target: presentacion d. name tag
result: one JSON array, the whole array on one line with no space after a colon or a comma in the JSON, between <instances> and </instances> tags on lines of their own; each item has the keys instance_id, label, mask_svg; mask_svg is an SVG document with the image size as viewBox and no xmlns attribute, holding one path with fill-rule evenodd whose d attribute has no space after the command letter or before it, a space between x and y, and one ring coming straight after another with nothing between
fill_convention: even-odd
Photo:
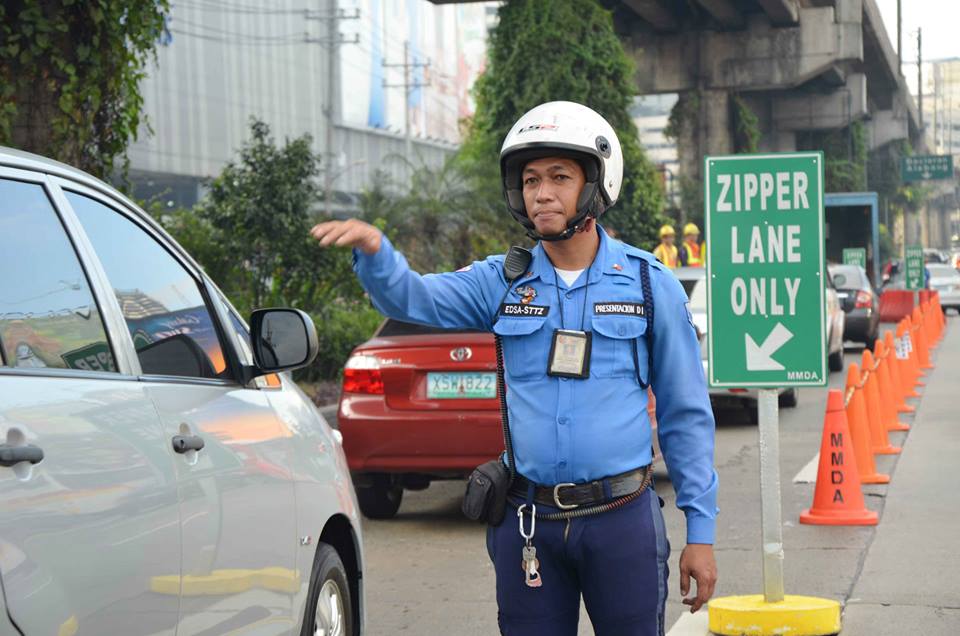
<instances>
[{"instance_id":1,"label":"presentacion d. name tag","mask_svg":"<svg viewBox=\"0 0 960 636\"><path fill-rule=\"evenodd\" d=\"M537 317L547 317L550 307L548 306L535 305L520 303L503 303L500 308L499 315L506 316Z\"/></svg>"},{"instance_id":2,"label":"presentacion d. name tag","mask_svg":"<svg viewBox=\"0 0 960 636\"><path fill-rule=\"evenodd\" d=\"M602 302L594 304L594 315L624 315L645 317L645 311L643 303L625 302Z\"/></svg>"}]
</instances>

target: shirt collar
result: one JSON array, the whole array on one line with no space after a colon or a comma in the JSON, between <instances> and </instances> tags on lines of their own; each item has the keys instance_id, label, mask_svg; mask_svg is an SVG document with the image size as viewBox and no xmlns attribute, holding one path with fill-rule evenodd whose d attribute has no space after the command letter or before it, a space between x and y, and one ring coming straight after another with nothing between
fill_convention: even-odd
<instances>
[{"instance_id":1,"label":"shirt collar","mask_svg":"<svg viewBox=\"0 0 960 636\"><path fill-rule=\"evenodd\" d=\"M589 267L589 284L595 284L600 281L603 275L621 276L634 280L636 275L629 263L624 248L624 244L618 240L610 238L599 224L597 226L600 242L593 264ZM558 286L558 279L553 265L545 251L542 242L538 242L532 251L533 257L528 271L517 280L517 284L521 285L539 278L543 282ZM583 278L579 278L570 289L574 289L584 285Z\"/></svg>"}]
</instances>

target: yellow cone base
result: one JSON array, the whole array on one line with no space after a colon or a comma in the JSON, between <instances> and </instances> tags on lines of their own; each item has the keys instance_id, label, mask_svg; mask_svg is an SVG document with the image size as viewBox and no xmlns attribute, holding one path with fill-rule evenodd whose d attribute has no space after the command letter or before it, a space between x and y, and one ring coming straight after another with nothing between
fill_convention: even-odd
<instances>
[{"instance_id":1,"label":"yellow cone base","mask_svg":"<svg viewBox=\"0 0 960 636\"><path fill-rule=\"evenodd\" d=\"M823 636L840 633L841 629L841 608L839 602L815 597L786 595L783 601L776 603L765 603L763 594L755 595L722 597L710 601L708 606L709 628L712 633L723 636Z\"/></svg>"}]
</instances>

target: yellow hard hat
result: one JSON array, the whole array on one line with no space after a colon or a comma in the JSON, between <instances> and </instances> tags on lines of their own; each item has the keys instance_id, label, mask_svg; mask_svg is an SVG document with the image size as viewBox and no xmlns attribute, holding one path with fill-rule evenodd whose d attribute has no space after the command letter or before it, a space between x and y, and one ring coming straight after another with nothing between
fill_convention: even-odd
<instances>
[{"instance_id":1,"label":"yellow hard hat","mask_svg":"<svg viewBox=\"0 0 960 636\"><path fill-rule=\"evenodd\" d=\"M671 235L675 235L675 231L673 227L668 224L664 224L660 229L659 234L660 238Z\"/></svg>"},{"instance_id":2,"label":"yellow hard hat","mask_svg":"<svg viewBox=\"0 0 960 636\"><path fill-rule=\"evenodd\" d=\"M692 223L687 223L684 227L683 231L685 235L696 234L700 234L699 228L696 224Z\"/></svg>"}]
</instances>

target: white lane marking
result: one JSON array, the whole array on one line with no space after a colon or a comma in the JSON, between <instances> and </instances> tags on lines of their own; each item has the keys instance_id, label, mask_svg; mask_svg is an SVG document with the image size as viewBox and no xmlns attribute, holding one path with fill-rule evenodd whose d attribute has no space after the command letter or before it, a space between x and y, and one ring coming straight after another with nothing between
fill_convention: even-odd
<instances>
[{"instance_id":1,"label":"white lane marking","mask_svg":"<svg viewBox=\"0 0 960 636\"><path fill-rule=\"evenodd\" d=\"M816 481L819 459L820 456L819 451L796 475L793 479L793 483L815 483Z\"/></svg>"},{"instance_id":2,"label":"white lane marking","mask_svg":"<svg viewBox=\"0 0 960 636\"><path fill-rule=\"evenodd\" d=\"M709 636L709 619L706 606L694 614L690 614L688 610L685 611L667 633L666 636Z\"/></svg>"}]
</instances>

